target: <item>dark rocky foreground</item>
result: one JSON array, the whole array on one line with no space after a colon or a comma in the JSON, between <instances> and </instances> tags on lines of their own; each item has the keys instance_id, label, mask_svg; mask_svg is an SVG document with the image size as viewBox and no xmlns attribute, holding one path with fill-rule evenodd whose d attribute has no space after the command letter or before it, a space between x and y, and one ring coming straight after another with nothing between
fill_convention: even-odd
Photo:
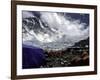
<instances>
[{"instance_id":1,"label":"dark rocky foreground","mask_svg":"<svg viewBox=\"0 0 100 80\"><path fill-rule=\"evenodd\" d=\"M71 48L69 49L68 49L64 51L59 51L53 52L55 51L46 52L48 51L45 52L46 60L46 64L40 67L50 68L48 67L62 67L77 66L85 66L89 65L89 58L88 49L84 48L84 50L83 48L79 49L79 50L75 48L76 49ZM81 52L78 51L83 50Z\"/></svg>"},{"instance_id":2,"label":"dark rocky foreground","mask_svg":"<svg viewBox=\"0 0 100 80\"><path fill-rule=\"evenodd\" d=\"M78 66L85 66L89 65L89 38L85 39L87 40L83 40L77 43L73 46L72 47L65 49L67 50L55 51L45 51L46 60L46 64L43 66L40 67L49 67L47 68L52 67L63 67Z\"/></svg>"},{"instance_id":3,"label":"dark rocky foreground","mask_svg":"<svg viewBox=\"0 0 100 80\"><path fill-rule=\"evenodd\" d=\"M56 51L52 50L44 50L40 48L32 46L24 45L23 46L23 53L22 51L23 55L22 62L23 62L22 67L23 69L36 68L44 68L59 67L63 67L78 66L88 66L89 64L89 45L88 47L89 43L89 39L86 40L82 41L79 41L81 42L75 44L74 46L67 48L64 50L60 50Z\"/></svg>"},{"instance_id":4,"label":"dark rocky foreground","mask_svg":"<svg viewBox=\"0 0 100 80\"><path fill-rule=\"evenodd\" d=\"M86 48L69 48L65 50L55 51L45 51L39 48L31 46L23 45L23 56L22 60L23 58L23 63L22 67L23 69L36 68L43 68L58 67L62 67L77 66L84 66L89 65L89 57L88 50L90 49Z\"/></svg>"}]
</instances>

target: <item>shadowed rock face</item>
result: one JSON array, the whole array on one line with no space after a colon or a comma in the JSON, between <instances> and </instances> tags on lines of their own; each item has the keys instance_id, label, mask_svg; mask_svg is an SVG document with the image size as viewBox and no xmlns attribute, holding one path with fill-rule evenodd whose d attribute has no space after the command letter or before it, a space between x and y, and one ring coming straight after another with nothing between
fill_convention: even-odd
<instances>
[{"instance_id":1,"label":"shadowed rock face","mask_svg":"<svg viewBox=\"0 0 100 80\"><path fill-rule=\"evenodd\" d=\"M23 50L22 48L23 52L22 56L23 58L22 57L23 61L22 59L23 66L22 67L23 69L32 68L38 68L43 65L45 64L45 58L44 51L41 49L33 46L23 45Z\"/></svg>"}]
</instances>

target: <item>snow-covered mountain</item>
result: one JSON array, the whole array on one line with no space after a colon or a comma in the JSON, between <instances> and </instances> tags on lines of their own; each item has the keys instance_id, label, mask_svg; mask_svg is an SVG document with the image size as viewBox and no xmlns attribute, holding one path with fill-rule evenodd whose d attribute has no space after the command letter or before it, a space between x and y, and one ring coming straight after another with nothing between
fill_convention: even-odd
<instances>
[{"instance_id":1,"label":"snow-covered mountain","mask_svg":"<svg viewBox=\"0 0 100 80\"><path fill-rule=\"evenodd\" d=\"M66 14L62 13L52 12L36 12L39 13L39 17L33 13L32 12L24 11L23 12L22 24L23 36L23 43L29 45L34 45L41 48L46 49L59 50L67 48L74 45L76 43L82 40L84 40L88 38L89 36L89 25L86 25L88 24L80 21L82 20L78 19L74 19L70 16L67 16L67 12Z\"/></svg>"}]
</instances>

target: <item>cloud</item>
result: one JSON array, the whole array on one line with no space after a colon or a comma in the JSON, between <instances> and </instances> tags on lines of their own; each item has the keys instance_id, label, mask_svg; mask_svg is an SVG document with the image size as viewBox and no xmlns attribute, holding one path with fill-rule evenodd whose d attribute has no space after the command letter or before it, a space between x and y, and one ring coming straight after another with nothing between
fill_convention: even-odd
<instances>
[{"instance_id":1,"label":"cloud","mask_svg":"<svg viewBox=\"0 0 100 80\"><path fill-rule=\"evenodd\" d=\"M83 40L89 37L89 26L86 27L86 23L81 23L80 20L73 20L71 17L70 20L66 18L67 17L58 13L54 13L50 12L52 13L48 12L40 12L41 14L41 19L44 23L48 24L49 27L55 29L57 29L57 31L56 31L58 36L62 36L64 35L67 37L65 38L67 42L67 39L73 42L73 43L77 42L81 40ZM53 35L55 38L56 36L55 34L55 36Z\"/></svg>"},{"instance_id":2,"label":"cloud","mask_svg":"<svg viewBox=\"0 0 100 80\"><path fill-rule=\"evenodd\" d=\"M51 48L57 47L59 46L61 48L66 47L64 48L71 46L73 46L75 43L80 41L83 40L87 39L89 36L89 26L87 26L87 23L84 23L79 20L81 19L74 20L76 19L74 19L70 16L69 18L69 16L58 13L50 12L39 12L40 14L40 21L47 25L51 30L55 32L55 33L50 32L52 33L50 36L49 32L51 31L47 30L46 29L46 33L41 33L43 34L39 33L34 36L38 35L36 36L38 37L36 37L38 41L39 41L43 44L41 45L46 47L49 46ZM31 17L35 16L36 18L35 14L34 16L31 12L23 12L23 18L27 17ZM61 43L61 42L65 42L66 43ZM57 44L56 45L56 46L53 45ZM43 24L42 26L44 26ZM34 41L33 39L32 41ZM52 47L53 46L55 47Z\"/></svg>"}]
</instances>

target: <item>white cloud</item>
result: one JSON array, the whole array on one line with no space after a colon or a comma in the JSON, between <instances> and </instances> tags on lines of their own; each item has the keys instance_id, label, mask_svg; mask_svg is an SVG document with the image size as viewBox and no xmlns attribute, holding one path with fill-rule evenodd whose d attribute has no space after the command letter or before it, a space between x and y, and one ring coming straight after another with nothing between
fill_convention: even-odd
<instances>
[{"instance_id":1,"label":"white cloud","mask_svg":"<svg viewBox=\"0 0 100 80\"><path fill-rule=\"evenodd\" d=\"M40 12L40 20L46 24L51 30L55 32L56 33L49 34L50 31L48 30L45 31L48 33L43 33L43 31L41 35L41 32L37 34L35 34L37 40L41 42L45 47L48 46L51 48L57 47L59 46L61 48L72 46L77 42L80 42L78 41L83 40L89 37L89 26L86 27L86 23L81 23L81 21L80 20L76 20L70 17L70 18L71 19L67 18L67 16L57 13L47 12ZM36 16L34 15L30 12L23 12L23 18L26 17L31 17ZM61 42L67 42L65 43L59 43ZM51 43L50 45L47 43ZM32 41L34 41L33 39ZM56 43L56 47L55 45ZM39 47L39 44L38 45Z\"/></svg>"},{"instance_id":2,"label":"white cloud","mask_svg":"<svg viewBox=\"0 0 100 80\"><path fill-rule=\"evenodd\" d=\"M85 24L87 23L80 23L80 20L70 20L65 18L64 16L57 13L42 12L40 12L41 14L41 20L47 24L48 24L49 27L55 29L57 29L57 35L60 36L66 35L67 38L66 39L67 42L67 39L71 39L69 40L74 42L74 43L78 41L83 40L87 38L88 38L89 34L89 28L88 26L85 30L84 28L86 25ZM55 36L53 35L55 38L56 36L55 34Z\"/></svg>"}]
</instances>

